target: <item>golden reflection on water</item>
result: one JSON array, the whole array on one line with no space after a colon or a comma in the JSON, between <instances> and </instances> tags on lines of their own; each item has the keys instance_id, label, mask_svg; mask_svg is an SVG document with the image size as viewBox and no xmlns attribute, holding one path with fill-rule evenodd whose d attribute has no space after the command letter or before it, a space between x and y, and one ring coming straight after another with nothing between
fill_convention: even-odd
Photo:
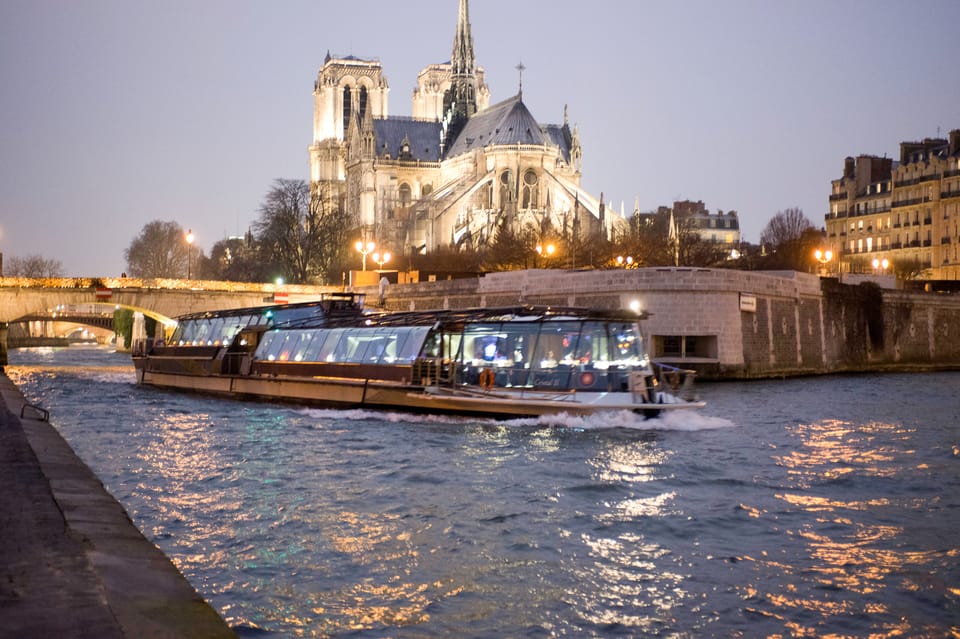
<instances>
[{"instance_id":1,"label":"golden reflection on water","mask_svg":"<svg viewBox=\"0 0 960 639\"><path fill-rule=\"evenodd\" d=\"M671 550L646 538L642 532L645 521L661 519L672 513L676 491L656 491L656 480L662 479L661 470L671 454L654 444L633 441L607 447L588 462L594 469L594 482L627 488L627 494L619 499L600 502L604 509L593 516L597 523L610 531L610 535L581 533L580 540L592 560L579 563L575 583L582 584L577 593L579 614L590 623L601 625L621 625L645 633L669 627L674 617L673 609L684 604L690 594L683 587L686 575L667 569Z\"/></svg>"},{"instance_id":2,"label":"golden reflection on water","mask_svg":"<svg viewBox=\"0 0 960 639\"><path fill-rule=\"evenodd\" d=\"M806 565L802 559L792 560L790 566L774 561L765 550L756 557L743 558L756 563L762 574L782 574L777 591L766 592L752 584L742 588L743 600L760 600L760 606L744 606L747 611L782 620L789 637L844 637L828 630L833 620L856 615L876 616L869 636L879 638L924 635L924 629L912 625L875 599L886 589L931 588L911 583L910 575L926 575L938 562L960 555L958 547L942 550L913 550L902 525L869 523L884 519L883 510L898 511L923 508L923 499L892 498L883 494L863 499L845 499L835 496L843 493L847 481L862 482L865 487L876 485L881 492L885 484L870 484L874 479L894 479L903 472L916 470L909 460L916 453L909 445L911 430L899 424L876 422L854 425L837 419L796 426L797 449L775 458L776 463L785 468L793 488L773 494L794 512L806 513L798 529L784 529L787 544L800 543L806 547ZM780 520L788 520L791 514L773 515L765 509L744 505L740 507L752 518L769 520L775 528ZM791 609L814 614L810 623L800 623Z\"/></svg>"}]
</instances>

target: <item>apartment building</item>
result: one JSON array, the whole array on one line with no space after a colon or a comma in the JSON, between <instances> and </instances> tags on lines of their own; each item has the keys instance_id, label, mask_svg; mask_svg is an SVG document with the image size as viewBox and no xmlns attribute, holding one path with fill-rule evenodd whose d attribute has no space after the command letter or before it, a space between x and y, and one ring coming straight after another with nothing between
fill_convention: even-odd
<instances>
[{"instance_id":1,"label":"apartment building","mask_svg":"<svg viewBox=\"0 0 960 639\"><path fill-rule=\"evenodd\" d=\"M948 138L928 138L918 142L901 142L899 160L869 155L845 158L843 177L831 181L830 209L825 218L826 242L837 263L825 266L831 271L862 273L880 270L903 278L926 280L960 280L960 129L950 131Z\"/></svg>"}]
</instances>

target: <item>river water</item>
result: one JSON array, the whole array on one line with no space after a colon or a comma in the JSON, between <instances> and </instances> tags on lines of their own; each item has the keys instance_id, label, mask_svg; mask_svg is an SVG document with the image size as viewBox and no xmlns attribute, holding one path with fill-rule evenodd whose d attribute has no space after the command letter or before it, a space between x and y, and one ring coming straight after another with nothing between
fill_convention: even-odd
<instances>
[{"instance_id":1,"label":"river water","mask_svg":"<svg viewBox=\"0 0 960 639\"><path fill-rule=\"evenodd\" d=\"M129 357L100 348L11 350L8 374L30 401L51 410L51 421L145 532L243 637L939 637L960 636L960 373L843 376L701 385L707 410L645 421L639 418L490 421L356 411L335 411L217 399L137 387Z\"/></svg>"}]
</instances>

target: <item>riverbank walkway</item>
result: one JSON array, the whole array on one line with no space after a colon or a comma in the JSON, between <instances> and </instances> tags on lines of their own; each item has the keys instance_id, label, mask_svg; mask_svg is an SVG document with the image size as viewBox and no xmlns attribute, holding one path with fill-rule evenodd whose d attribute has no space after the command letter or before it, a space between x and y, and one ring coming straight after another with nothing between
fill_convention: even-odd
<instances>
[{"instance_id":1,"label":"riverbank walkway","mask_svg":"<svg viewBox=\"0 0 960 639\"><path fill-rule=\"evenodd\" d=\"M139 532L120 505L39 412L30 408L14 384L0 371L0 638L53 637L68 639L235 637L234 633L210 605L201 598L166 556Z\"/></svg>"}]
</instances>

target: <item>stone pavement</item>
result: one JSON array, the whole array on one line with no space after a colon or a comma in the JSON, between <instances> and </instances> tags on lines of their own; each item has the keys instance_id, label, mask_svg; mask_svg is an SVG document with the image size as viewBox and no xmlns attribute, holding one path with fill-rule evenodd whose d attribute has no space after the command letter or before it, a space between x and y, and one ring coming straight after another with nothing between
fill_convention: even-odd
<instances>
[{"instance_id":1,"label":"stone pavement","mask_svg":"<svg viewBox=\"0 0 960 639\"><path fill-rule=\"evenodd\" d=\"M134 527L127 514L48 422L28 407L23 418L19 417L25 400L10 380L0 371L0 638L138 638L236 637L212 607L200 597L171 562Z\"/></svg>"}]
</instances>

